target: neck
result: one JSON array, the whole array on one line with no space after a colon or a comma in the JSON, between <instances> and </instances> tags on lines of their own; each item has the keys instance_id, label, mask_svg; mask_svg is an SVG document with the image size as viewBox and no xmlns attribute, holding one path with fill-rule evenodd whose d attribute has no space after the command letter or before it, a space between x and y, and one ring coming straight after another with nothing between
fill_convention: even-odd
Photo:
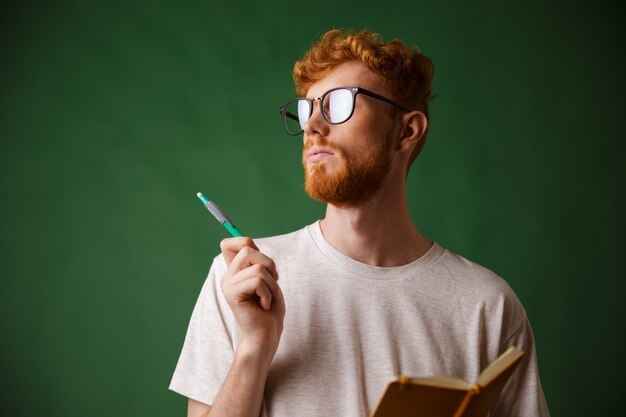
<instances>
[{"instance_id":1,"label":"neck","mask_svg":"<svg viewBox=\"0 0 626 417\"><path fill-rule=\"evenodd\" d=\"M366 264L384 267L399 266L407 264L424 255L433 244L414 227L407 205L405 188L401 186L401 192L387 188L364 206L353 208L343 208L328 204L325 217L321 222L321 227L324 237L328 243L343 254Z\"/></svg>"}]
</instances>

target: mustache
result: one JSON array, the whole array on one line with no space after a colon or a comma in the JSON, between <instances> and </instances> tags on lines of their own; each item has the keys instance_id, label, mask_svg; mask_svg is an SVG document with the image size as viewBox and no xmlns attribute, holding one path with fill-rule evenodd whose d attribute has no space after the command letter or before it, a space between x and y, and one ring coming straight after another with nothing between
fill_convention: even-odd
<instances>
[{"instance_id":1,"label":"mustache","mask_svg":"<svg viewBox=\"0 0 626 417\"><path fill-rule=\"evenodd\" d=\"M344 153L342 149L336 145L333 144L320 137L314 137L316 138L308 139L305 143L303 150L303 155L307 155L306 154L308 150L315 146L326 148L338 154L343 156Z\"/></svg>"}]
</instances>

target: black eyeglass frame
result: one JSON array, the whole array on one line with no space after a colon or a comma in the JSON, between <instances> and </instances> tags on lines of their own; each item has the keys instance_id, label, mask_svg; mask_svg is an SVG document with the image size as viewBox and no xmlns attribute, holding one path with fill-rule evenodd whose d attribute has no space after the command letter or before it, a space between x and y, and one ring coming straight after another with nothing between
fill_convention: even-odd
<instances>
[{"instance_id":1,"label":"black eyeglass frame","mask_svg":"<svg viewBox=\"0 0 626 417\"><path fill-rule=\"evenodd\" d=\"M287 127L286 118L289 118L299 123L299 116L287 111L287 107L293 103L302 100L308 101L310 105L309 108L310 110L307 121L312 116L314 105L314 101L318 99L321 104L323 102L325 97L331 92L342 89L350 91L352 95L352 108L349 116L344 120L340 122L331 122L327 117L324 111L320 110L322 116L327 123L334 125L345 123L352 117L355 107L356 95L360 93L371 97L395 106L407 112L411 112L414 111L395 101L361 87L350 86L334 87L327 91L319 97L311 99L303 97L299 97L289 101L280 107L279 111L282 116L283 127L286 133L291 136L297 136L303 132L302 128L296 133L290 133Z\"/></svg>"}]
</instances>

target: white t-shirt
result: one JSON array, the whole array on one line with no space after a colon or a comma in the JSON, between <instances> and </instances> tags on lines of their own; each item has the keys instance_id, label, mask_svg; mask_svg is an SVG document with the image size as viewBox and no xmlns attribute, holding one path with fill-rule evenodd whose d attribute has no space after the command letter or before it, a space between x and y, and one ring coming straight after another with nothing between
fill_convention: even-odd
<instances>
[{"instance_id":1,"label":"white t-shirt","mask_svg":"<svg viewBox=\"0 0 626 417\"><path fill-rule=\"evenodd\" d=\"M266 382L262 415L274 417L317 416L366 417L370 415L390 380L399 375L414 376L450 375L473 383L481 371L511 345L526 352L525 358L504 388L503 393L491 412L490 417L541 417L549 415L538 375L533 336L525 311L511 288L494 273L444 249L435 242L426 254L410 264L397 267L374 267L347 257L328 244L317 222L298 231L285 235L254 240L261 250L275 261L286 306L283 334ZM222 255L215 258L192 315L185 341L170 387L174 391L205 404L212 404L228 373L239 338L237 324L221 290L220 281L227 267Z\"/></svg>"}]
</instances>

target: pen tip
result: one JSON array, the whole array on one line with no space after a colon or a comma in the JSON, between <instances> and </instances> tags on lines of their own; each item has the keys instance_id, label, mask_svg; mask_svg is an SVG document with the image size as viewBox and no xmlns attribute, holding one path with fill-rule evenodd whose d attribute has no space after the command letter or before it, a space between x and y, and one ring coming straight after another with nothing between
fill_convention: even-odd
<instances>
[{"instance_id":1,"label":"pen tip","mask_svg":"<svg viewBox=\"0 0 626 417\"><path fill-rule=\"evenodd\" d=\"M200 193L199 191L197 194L197 197L201 197L202 195L201 191Z\"/></svg>"}]
</instances>

